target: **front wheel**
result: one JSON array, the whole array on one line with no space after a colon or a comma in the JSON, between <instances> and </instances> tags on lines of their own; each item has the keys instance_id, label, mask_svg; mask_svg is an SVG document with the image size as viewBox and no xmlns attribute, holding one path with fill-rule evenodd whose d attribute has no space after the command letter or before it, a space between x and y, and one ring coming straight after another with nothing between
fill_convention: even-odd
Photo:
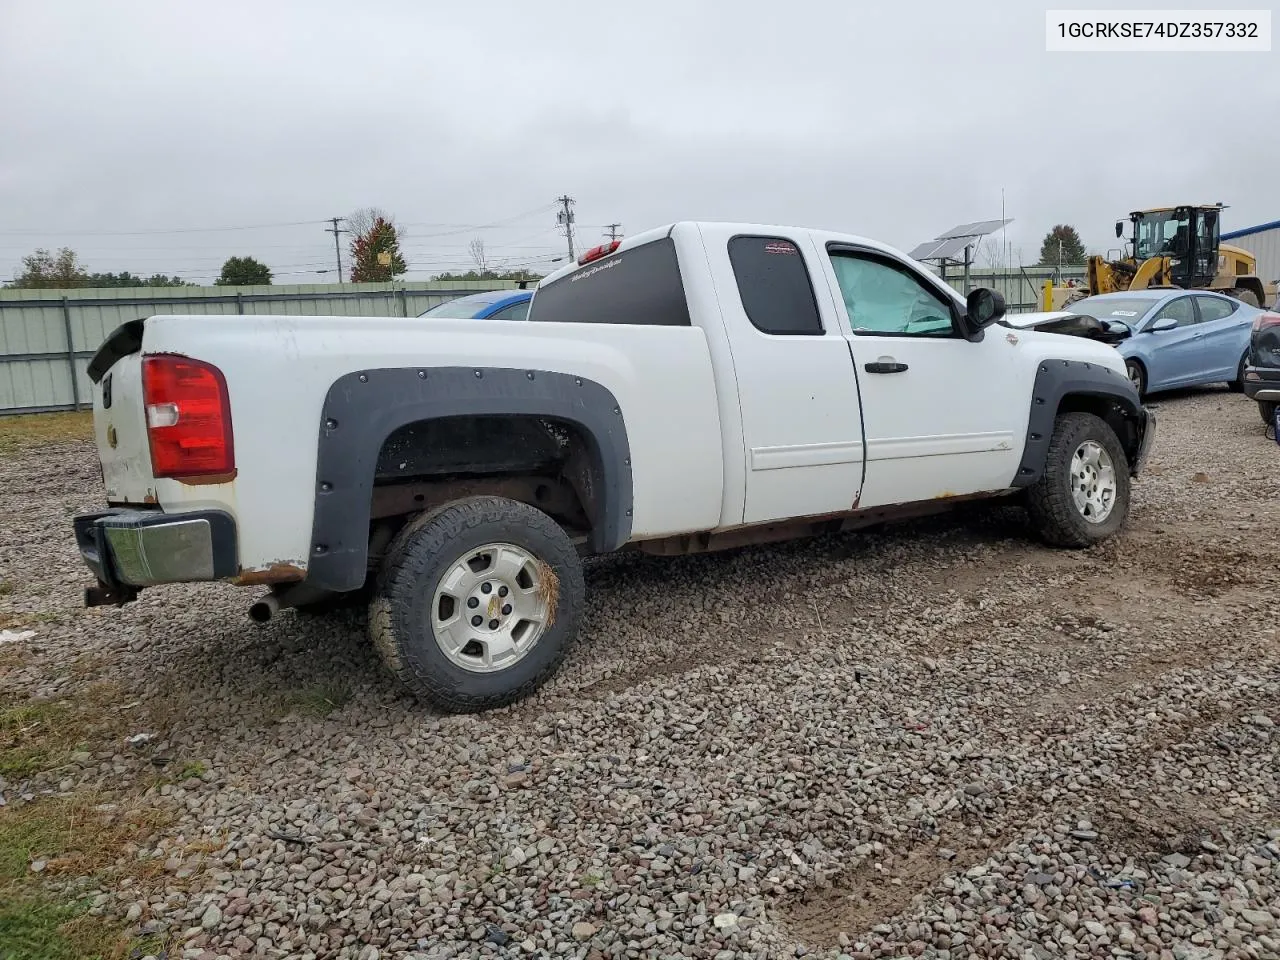
<instances>
[{"instance_id":1,"label":"front wheel","mask_svg":"<svg viewBox=\"0 0 1280 960\"><path fill-rule=\"evenodd\" d=\"M1126 371L1131 382L1137 391L1140 399L1146 396L1147 381L1145 369L1140 362L1133 360L1126 360Z\"/></svg>"},{"instance_id":2,"label":"front wheel","mask_svg":"<svg viewBox=\"0 0 1280 960\"><path fill-rule=\"evenodd\" d=\"M419 517L399 534L384 559L370 611L370 633L386 665L417 697L448 712L469 713L507 705L533 692L554 673L575 635L585 596L581 561L570 538L550 516L523 503L496 497L476 497L452 503Z\"/></svg>"},{"instance_id":3,"label":"front wheel","mask_svg":"<svg viewBox=\"0 0 1280 960\"><path fill-rule=\"evenodd\" d=\"M1269 426L1273 424L1277 404L1273 402L1259 400L1257 403L1261 419L1265 424Z\"/></svg>"},{"instance_id":4,"label":"front wheel","mask_svg":"<svg viewBox=\"0 0 1280 960\"><path fill-rule=\"evenodd\" d=\"M1082 548L1107 538L1119 530L1127 518L1130 502L1130 480L1127 456L1116 434L1105 421L1089 413L1077 412L1061 415L1056 420L1043 471L1038 481L1027 490L1027 508L1037 532L1050 544L1063 547Z\"/></svg>"}]
</instances>

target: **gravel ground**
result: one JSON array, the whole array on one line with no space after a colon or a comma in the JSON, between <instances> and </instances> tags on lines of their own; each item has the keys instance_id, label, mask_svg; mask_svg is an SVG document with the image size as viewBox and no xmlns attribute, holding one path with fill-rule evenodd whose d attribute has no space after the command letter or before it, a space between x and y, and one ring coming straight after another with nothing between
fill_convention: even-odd
<instances>
[{"instance_id":1,"label":"gravel ground","mask_svg":"<svg viewBox=\"0 0 1280 960\"><path fill-rule=\"evenodd\" d=\"M48 802L43 792L95 791L168 812L165 827L122 859L152 866L97 896L95 910L171 942L170 956L385 957L1015 957L1280 958L1280 671L1273 530L1280 524L1280 449L1266 439L1253 403L1219 390L1159 398L1160 429L1149 472L1135 484L1135 514L1122 536L1085 553L1053 551L1030 542L1018 509L985 507L881 531L691 559L611 558L592 566L584 636L557 678L532 700L482 717L437 716L404 696L378 665L357 612L250 623L245 613L253 592L218 586L155 589L122 610L80 610L84 574L70 538L70 515L97 504L101 491L92 447L67 442L11 455L1 464L0 579L13 585L0 610L37 632L0 660L0 697L69 698L97 690L104 730L59 770L0 785L9 807Z\"/></svg>"}]
</instances>

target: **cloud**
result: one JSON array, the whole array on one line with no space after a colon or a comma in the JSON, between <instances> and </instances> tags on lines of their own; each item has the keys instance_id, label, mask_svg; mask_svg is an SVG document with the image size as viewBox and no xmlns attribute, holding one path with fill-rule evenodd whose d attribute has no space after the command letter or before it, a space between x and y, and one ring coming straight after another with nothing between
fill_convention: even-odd
<instances>
[{"instance_id":1,"label":"cloud","mask_svg":"<svg viewBox=\"0 0 1280 960\"><path fill-rule=\"evenodd\" d=\"M575 196L585 240L599 224L621 221L629 233L686 217L770 221L844 229L908 247L960 222L998 217L1003 188L1013 244L1034 261L1042 235L1056 222L1073 223L1092 248L1114 244L1113 221L1142 206L1223 200L1228 229L1280 217L1280 183L1271 172L1280 145L1272 54L1046 54L1042 8L1022 2L873 4L820 0L551 5L502 0L478 4L386 0L365 6L331 1L192 3L66 0L55 5L4 4L0 34L0 210L0 278L35 245L75 247L93 269L212 275L225 255L250 252L278 266L326 264L333 252L320 220L374 203L419 224L483 224L542 206L540 213L483 234L494 257L544 256L560 248L550 204L562 192ZM412 261L425 267L465 260L471 232L428 238L449 228L425 226ZM100 233L301 221L314 224L239 232L103 237Z\"/></svg>"}]
</instances>

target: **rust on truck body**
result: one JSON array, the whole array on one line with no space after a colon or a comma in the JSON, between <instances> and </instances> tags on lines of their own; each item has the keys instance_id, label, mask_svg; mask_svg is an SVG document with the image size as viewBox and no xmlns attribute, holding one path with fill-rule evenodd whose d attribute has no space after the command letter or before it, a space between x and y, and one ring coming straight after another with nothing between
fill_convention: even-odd
<instances>
[{"instance_id":1,"label":"rust on truck body","mask_svg":"<svg viewBox=\"0 0 1280 960\"><path fill-rule=\"evenodd\" d=\"M305 579L305 570L297 565L286 562L275 562L264 568L248 570L242 568L239 575L232 579L233 584L243 586L298 582Z\"/></svg>"}]
</instances>

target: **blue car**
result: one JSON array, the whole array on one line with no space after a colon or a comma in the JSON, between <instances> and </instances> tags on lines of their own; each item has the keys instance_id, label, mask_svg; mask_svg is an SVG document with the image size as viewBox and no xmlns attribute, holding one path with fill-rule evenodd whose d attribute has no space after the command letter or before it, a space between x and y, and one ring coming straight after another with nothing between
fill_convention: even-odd
<instances>
[{"instance_id":1,"label":"blue car","mask_svg":"<svg viewBox=\"0 0 1280 960\"><path fill-rule=\"evenodd\" d=\"M1234 390L1242 390L1252 324L1262 311L1233 298L1204 290L1171 290L1166 288L1128 291L1093 296L1069 304L1063 312L1010 318L1018 325L1050 330L1077 317L1093 318L1102 325L1097 337L1112 342L1125 359L1127 371L1139 394L1213 383L1229 383Z\"/></svg>"},{"instance_id":2,"label":"blue car","mask_svg":"<svg viewBox=\"0 0 1280 960\"><path fill-rule=\"evenodd\" d=\"M418 315L428 318L525 320L533 294L530 290L499 290L460 297L436 306Z\"/></svg>"}]
</instances>

